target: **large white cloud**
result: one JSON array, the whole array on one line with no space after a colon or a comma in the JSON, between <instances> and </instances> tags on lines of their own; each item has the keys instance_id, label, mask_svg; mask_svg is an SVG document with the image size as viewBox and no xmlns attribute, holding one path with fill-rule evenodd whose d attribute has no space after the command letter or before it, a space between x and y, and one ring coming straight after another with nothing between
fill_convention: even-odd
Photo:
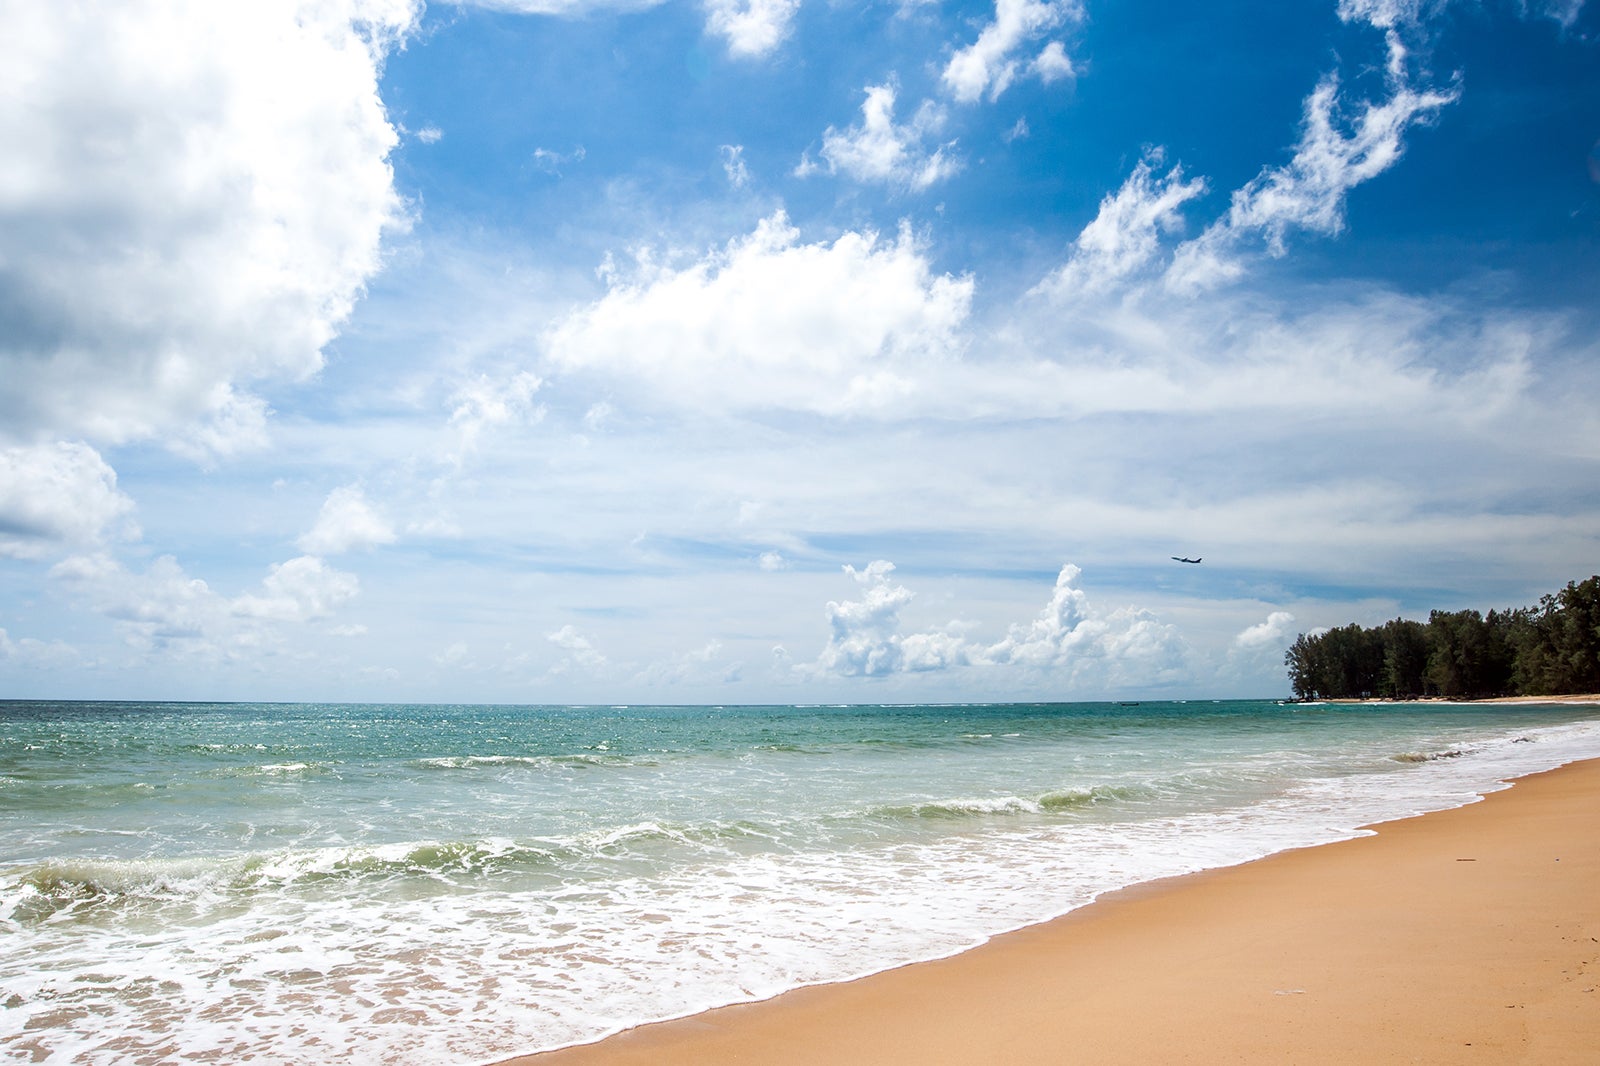
<instances>
[{"instance_id":1,"label":"large white cloud","mask_svg":"<svg viewBox=\"0 0 1600 1066\"><path fill-rule=\"evenodd\" d=\"M116 474L94 449L80 441L0 448L0 556L40 559L59 551L94 547L115 536L135 534L130 518L134 503L118 488Z\"/></svg>"},{"instance_id":2,"label":"large white cloud","mask_svg":"<svg viewBox=\"0 0 1600 1066\"><path fill-rule=\"evenodd\" d=\"M397 141L377 89L382 57L416 22L417 0L256 0L238 5L199 0L94 0L66 5L0 0L0 249L0 423L18 438L81 436L107 443L172 434L191 452L223 452L260 434L261 405L239 389L255 379L309 375L380 261L381 235L405 217L386 156Z\"/></svg>"},{"instance_id":3,"label":"large white cloud","mask_svg":"<svg viewBox=\"0 0 1600 1066\"><path fill-rule=\"evenodd\" d=\"M893 403L914 387L914 369L956 355L973 293L972 279L936 275L907 229L890 242L873 233L848 232L828 243L804 243L781 212L763 221L753 233L677 270L643 257L630 277L615 273L607 296L558 323L545 338L550 360L563 371L605 371L610 389L633 389L638 402L685 404L698 410L791 409L821 412L872 411Z\"/></svg>"}]
</instances>

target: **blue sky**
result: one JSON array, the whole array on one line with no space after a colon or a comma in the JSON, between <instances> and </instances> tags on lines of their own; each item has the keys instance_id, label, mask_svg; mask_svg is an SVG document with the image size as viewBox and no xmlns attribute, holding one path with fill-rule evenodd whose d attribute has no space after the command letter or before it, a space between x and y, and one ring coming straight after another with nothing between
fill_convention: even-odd
<instances>
[{"instance_id":1,"label":"blue sky","mask_svg":"<svg viewBox=\"0 0 1600 1066\"><path fill-rule=\"evenodd\" d=\"M1517 606L1600 569L1600 314L1600 13L1582 0L1342 0L1286 5L1055 0L844 5L788 0L683 3L131 0L63 6L3 2L0 40L0 397L0 695L28 697L570 702L777 702L1269 696L1286 692L1282 653L1298 632L1443 608Z\"/></svg>"}]
</instances>

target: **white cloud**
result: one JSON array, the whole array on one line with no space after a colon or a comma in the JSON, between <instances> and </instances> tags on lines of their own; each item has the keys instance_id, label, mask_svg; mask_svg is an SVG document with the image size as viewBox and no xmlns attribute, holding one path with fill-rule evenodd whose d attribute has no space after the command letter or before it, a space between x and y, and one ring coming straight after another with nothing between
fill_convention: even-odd
<instances>
[{"instance_id":1,"label":"white cloud","mask_svg":"<svg viewBox=\"0 0 1600 1066\"><path fill-rule=\"evenodd\" d=\"M169 448L203 466L212 466L215 460L262 448L268 443L267 418L270 412L265 402L257 396L239 393L229 384L219 384L213 388L206 414L198 421L178 430L168 441Z\"/></svg>"},{"instance_id":2,"label":"white cloud","mask_svg":"<svg viewBox=\"0 0 1600 1066\"><path fill-rule=\"evenodd\" d=\"M904 666L898 630L900 609L911 601L913 594L903 586L892 583L888 577L895 567L887 561L877 559L860 572L848 565L843 568L863 588L862 599L857 601L829 601L825 613L831 630L828 642L816 663L823 671L844 676L880 676L900 671Z\"/></svg>"},{"instance_id":3,"label":"white cloud","mask_svg":"<svg viewBox=\"0 0 1600 1066\"><path fill-rule=\"evenodd\" d=\"M789 34L793 17L800 5L800 0L704 0L707 19L707 31L725 38L730 55L743 58L761 57L775 50Z\"/></svg>"},{"instance_id":4,"label":"white cloud","mask_svg":"<svg viewBox=\"0 0 1600 1066\"><path fill-rule=\"evenodd\" d=\"M1187 649L1176 628L1142 608L1126 607L1103 613L1092 606L1086 593L1076 585L1082 570L1068 563L1060 571L1049 603L1032 623L1012 626L1006 637L983 651L984 662L1064 671L1074 683L1096 686L1152 685L1171 680L1181 672Z\"/></svg>"},{"instance_id":5,"label":"white cloud","mask_svg":"<svg viewBox=\"0 0 1600 1066\"><path fill-rule=\"evenodd\" d=\"M568 662L590 672L597 672L607 665L607 658L593 646L592 642L573 626L569 624L545 636L548 642L564 651Z\"/></svg>"},{"instance_id":6,"label":"white cloud","mask_svg":"<svg viewBox=\"0 0 1600 1066\"><path fill-rule=\"evenodd\" d=\"M842 131L830 126L825 132L821 152L829 173L842 173L858 181L920 191L960 171L961 161L946 153L954 147L954 140L929 151L925 143L941 131L946 121L945 111L932 101L924 101L908 123L901 125L893 121L897 90L891 83L866 88L861 122ZM818 165L805 158L795 172L802 176L817 171Z\"/></svg>"},{"instance_id":7,"label":"white cloud","mask_svg":"<svg viewBox=\"0 0 1600 1066\"><path fill-rule=\"evenodd\" d=\"M769 54L788 37L793 17L800 5L800 0L702 0L706 18L706 32L725 39L730 55L741 58L757 58ZM666 0L455 0L465 5L525 14L581 18L592 13L612 11L640 11L658 6Z\"/></svg>"},{"instance_id":8,"label":"white cloud","mask_svg":"<svg viewBox=\"0 0 1600 1066\"><path fill-rule=\"evenodd\" d=\"M729 145L721 145L720 149L724 170L730 185L737 190L747 187L750 181L750 174L743 157L743 146Z\"/></svg>"},{"instance_id":9,"label":"white cloud","mask_svg":"<svg viewBox=\"0 0 1600 1066\"><path fill-rule=\"evenodd\" d=\"M566 372L601 371L610 375L608 389L633 389L638 401L684 403L700 411L771 408L829 412L874 411L899 401L914 386L908 374L957 352L973 292L972 280L935 275L908 230L889 242L872 233L847 232L830 243L804 244L781 211L759 224L754 232L680 270L660 267L642 253L636 281L613 269L607 296L558 323L545 340L551 361Z\"/></svg>"},{"instance_id":10,"label":"white cloud","mask_svg":"<svg viewBox=\"0 0 1600 1066\"><path fill-rule=\"evenodd\" d=\"M0 628L0 662L8 662L14 666L51 670L77 668L82 666L81 657L75 648L60 641L44 641L28 637L13 639L4 628Z\"/></svg>"},{"instance_id":11,"label":"white cloud","mask_svg":"<svg viewBox=\"0 0 1600 1066\"><path fill-rule=\"evenodd\" d=\"M0 556L19 558L42 558L61 550L92 548L113 537L138 535L130 519L135 504L117 486L116 474L95 449L84 443L65 442L0 448Z\"/></svg>"},{"instance_id":12,"label":"white cloud","mask_svg":"<svg viewBox=\"0 0 1600 1066\"><path fill-rule=\"evenodd\" d=\"M963 102L976 101L987 91L991 100L997 99L1016 78L1020 64L1015 54L1025 44L1040 37L1069 20L1075 21L1083 18L1083 7L1075 0L996 0L994 20L985 26L973 43L955 52L943 72L943 82L956 99ZM1071 75L1072 66L1059 42L1052 42L1033 62L1033 70L1048 81Z\"/></svg>"},{"instance_id":13,"label":"white cloud","mask_svg":"<svg viewBox=\"0 0 1600 1066\"><path fill-rule=\"evenodd\" d=\"M380 263L380 238L405 220L387 158L397 139L377 89L382 57L415 23L420 5L409 0L265 0L241 5L195 0L108 0L79 4L40 4L8 0L0 21L0 144L0 293L0 423L16 434L79 436L110 443L176 433L191 452L226 453L259 438L262 405L237 388L259 378L308 376Z\"/></svg>"},{"instance_id":14,"label":"white cloud","mask_svg":"<svg viewBox=\"0 0 1600 1066\"><path fill-rule=\"evenodd\" d=\"M548 15L577 18L596 12L644 10L658 6L666 0L454 0L462 5L532 15Z\"/></svg>"},{"instance_id":15,"label":"white cloud","mask_svg":"<svg viewBox=\"0 0 1600 1066\"><path fill-rule=\"evenodd\" d=\"M443 132L440 128L430 125L418 130L415 135L417 140L425 144L437 144L444 136Z\"/></svg>"},{"instance_id":16,"label":"white cloud","mask_svg":"<svg viewBox=\"0 0 1600 1066\"><path fill-rule=\"evenodd\" d=\"M489 429L525 419L538 419L538 412L533 403L533 397L544 383L539 376L529 371L511 371L497 378L484 373L460 384L450 398L451 413L449 422L459 433L458 461L462 454L475 450L483 433Z\"/></svg>"},{"instance_id":17,"label":"white cloud","mask_svg":"<svg viewBox=\"0 0 1600 1066\"><path fill-rule=\"evenodd\" d=\"M189 576L173 556L159 556L141 573L133 572L103 552L68 557L50 569L51 577L110 620L126 643L141 651L220 661L246 661L282 639L285 628L325 618L356 596L360 587L354 575L335 570L318 558L305 555L271 567L258 590L230 598L215 591L206 581Z\"/></svg>"},{"instance_id":18,"label":"white cloud","mask_svg":"<svg viewBox=\"0 0 1600 1066\"><path fill-rule=\"evenodd\" d=\"M201 580L189 578L173 558L165 555L154 560L143 574L132 574L106 555L73 556L52 567L51 575L89 600L96 610L113 620L126 643L143 650L213 655L221 652L216 642L229 630L229 604Z\"/></svg>"},{"instance_id":19,"label":"white cloud","mask_svg":"<svg viewBox=\"0 0 1600 1066\"><path fill-rule=\"evenodd\" d=\"M777 551L769 550L761 554L758 561L760 569L767 572L774 572L788 569L790 565L783 555Z\"/></svg>"},{"instance_id":20,"label":"white cloud","mask_svg":"<svg viewBox=\"0 0 1600 1066\"><path fill-rule=\"evenodd\" d=\"M1050 601L1037 618L1026 625L1012 625L1004 639L988 645L966 638L956 627L903 634L899 614L914 599L912 591L892 581L893 564L879 559L859 572L849 565L843 568L862 588L861 600L828 602L825 613L831 630L828 642L808 673L850 677L872 677L963 668L1019 667L1031 673L1046 672L1082 689L1159 685L1182 675L1188 650L1177 629L1142 608L1128 607L1106 612L1095 609L1076 582L1082 571L1069 563L1062 568Z\"/></svg>"},{"instance_id":21,"label":"white cloud","mask_svg":"<svg viewBox=\"0 0 1600 1066\"><path fill-rule=\"evenodd\" d=\"M355 575L333 569L320 558L306 555L273 565L263 583L262 595L247 594L235 600L231 609L235 615L286 622L302 622L326 617L359 593L359 583Z\"/></svg>"},{"instance_id":22,"label":"white cloud","mask_svg":"<svg viewBox=\"0 0 1600 1066\"><path fill-rule=\"evenodd\" d=\"M1444 0L1339 0L1337 11L1340 19L1346 21L1364 21L1377 28L1384 29L1417 24L1422 20L1424 8L1441 8Z\"/></svg>"},{"instance_id":23,"label":"white cloud","mask_svg":"<svg viewBox=\"0 0 1600 1066\"><path fill-rule=\"evenodd\" d=\"M581 162L586 158L586 149L580 145L569 152L561 152L541 147L535 148L532 157L535 167L544 172L558 176L562 175L564 167Z\"/></svg>"},{"instance_id":24,"label":"white cloud","mask_svg":"<svg viewBox=\"0 0 1600 1066\"><path fill-rule=\"evenodd\" d=\"M1095 219L1083 229L1076 241L1069 261L1040 285L1041 290L1058 296L1103 290L1149 264L1159 254L1161 236L1181 228L1180 208L1187 202L1204 194L1208 185L1201 177L1185 182L1181 166L1174 166L1164 177L1154 178L1153 165L1160 163L1160 154L1153 154L1140 162L1118 192L1105 196Z\"/></svg>"},{"instance_id":25,"label":"white cloud","mask_svg":"<svg viewBox=\"0 0 1600 1066\"><path fill-rule=\"evenodd\" d=\"M1556 20L1565 28L1570 28L1577 20L1585 6L1586 0L1533 0L1529 5L1537 14Z\"/></svg>"},{"instance_id":26,"label":"white cloud","mask_svg":"<svg viewBox=\"0 0 1600 1066\"><path fill-rule=\"evenodd\" d=\"M476 669L476 664L470 659L470 649L464 641L454 641L435 657L434 661L443 666L454 669Z\"/></svg>"},{"instance_id":27,"label":"white cloud","mask_svg":"<svg viewBox=\"0 0 1600 1066\"><path fill-rule=\"evenodd\" d=\"M1030 69L1046 84L1075 77L1077 73L1075 67L1060 41L1051 41L1030 64Z\"/></svg>"},{"instance_id":28,"label":"white cloud","mask_svg":"<svg viewBox=\"0 0 1600 1066\"><path fill-rule=\"evenodd\" d=\"M325 500L314 527L299 539L298 546L311 555L328 556L392 543L397 539L392 526L369 504L360 485L350 485L334 489Z\"/></svg>"},{"instance_id":29,"label":"white cloud","mask_svg":"<svg viewBox=\"0 0 1600 1066\"><path fill-rule=\"evenodd\" d=\"M1233 279L1242 271L1233 251L1238 242L1252 234L1262 235L1270 255L1284 255L1286 235L1293 227L1331 236L1342 231L1348 191L1390 168L1403 154L1403 135L1410 126L1427 120L1457 97L1455 92L1418 91L1400 85L1385 103L1364 105L1348 122L1340 118L1339 79L1329 75L1305 101L1303 133L1292 160L1284 166L1266 169L1233 195L1229 212L1194 240L1178 248L1167 282L1174 291L1193 292Z\"/></svg>"},{"instance_id":30,"label":"white cloud","mask_svg":"<svg viewBox=\"0 0 1600 1066\"><path fill-rule=\"evenodd\" d=\"M1234 640L1234 647L1251 652L1279 649L1287 642L1295 616L1286 611L1272 611L1266 620L1248 627L1239 633Z\"/></svg>"},{"instance_id":31,"label":"white cloud","mask_svg":"<svg viewBox=\"0 0 1600 1066\"><path fill-rule=\"evenodd\" d=\"M829 601L825 611L831 634L813 669L818 672L840 676L885 676L896 673L938 670L964 663L967 649L960 635L946 632L931 632L903 635L899 633L899 611L914 598L910 590L889 580L894 564L878 559L859 572L849 564L843 568L863 589L861 601Z\"/></svg>"}]
</instances>

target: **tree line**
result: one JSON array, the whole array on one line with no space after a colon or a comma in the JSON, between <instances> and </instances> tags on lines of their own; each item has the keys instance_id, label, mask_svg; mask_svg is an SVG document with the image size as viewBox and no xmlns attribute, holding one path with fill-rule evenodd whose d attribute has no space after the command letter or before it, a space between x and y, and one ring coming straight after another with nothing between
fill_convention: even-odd
<instances>
[{"instance_id":1,"label":"tree line","mask_svg":"<svg viewBox=\"0 0 1600 1066\"><path fill-rule=\"evenodd\" d=\"M1432 611L1426 623L1400 618L1369 629L1354 623L1313 635L1301 634L1284 656L1295 696L1301 699L1358 698L1408 699L1432 696L1461 699L1514 695L1534 696L1600 692L1600 574L1542 597L1538 606L1495 611Z\"/></svg>"}]
</instances>

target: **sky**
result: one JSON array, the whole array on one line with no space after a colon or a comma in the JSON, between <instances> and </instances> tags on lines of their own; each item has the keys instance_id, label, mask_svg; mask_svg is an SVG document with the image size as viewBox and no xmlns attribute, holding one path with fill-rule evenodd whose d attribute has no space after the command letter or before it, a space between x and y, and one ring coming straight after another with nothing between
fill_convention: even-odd
<instances>
[{"instance_id":1,"label":"sky","mask_svg":"<svg viewBox=\"0 0 1600 1066\"><path fill-rule=\"evenodd\" d=\"M813 0L75 0L0 0L0 679L0 698L526 703L803 703L1269 697L1289 694L1282 655L1298 633L1450 609L1522 607L1600 569L1600 5L1579 0L1012 0L851 4Z\"/></svg>"}]
</instances>

